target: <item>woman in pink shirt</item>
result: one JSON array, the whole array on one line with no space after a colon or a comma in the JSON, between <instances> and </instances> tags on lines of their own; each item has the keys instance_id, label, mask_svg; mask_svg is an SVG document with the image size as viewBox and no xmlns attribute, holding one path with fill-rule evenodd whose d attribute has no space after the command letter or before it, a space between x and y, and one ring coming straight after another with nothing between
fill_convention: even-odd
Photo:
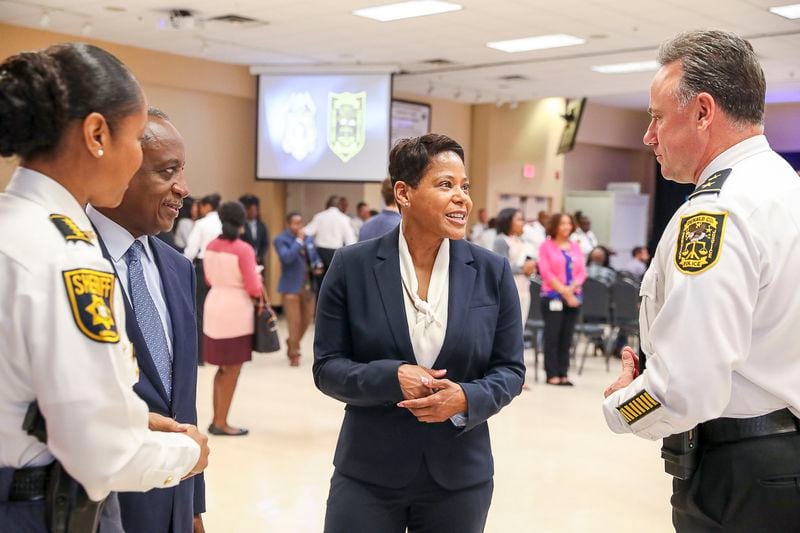
<instances>
[{"instance_id":1,"label":"woman in pink shirt","mask_svg":"<svg viewBox=\"0 0 800 533\"><path fill-rule=\"evenodd\" d=\"M547 229L548 239L540 246L538 267L542 280L541 301L544 324L544 358L548 384L573 386L567 377L570 349L581 302L581 287L586 278L586 270L583 256L579 244L568 240L575 227L572 217L568 214L557 213L548 220Z\"/></svg>"},{"instance_id":2,"label":"woman in pink shirt","mask_svg":"<svg viewBox=\"0 0 800 533\"><path fill-rule=\"evenodd\" d=\"M204 355L206 362L220 366L214 378L213 400L214 416L207 432L216 435L240 436L248 433L248 429L231 427L226 421L242 364L251 360L254 328L254 301L260 297L262 288L253 248L240 238L245 224L245 212L243 206L237 202L227 202L220 207L219 216L222 223L222 234L207 246L204 256L205 277L210 289L204 305L203 340Z\"/></svg>"}]
</instances>

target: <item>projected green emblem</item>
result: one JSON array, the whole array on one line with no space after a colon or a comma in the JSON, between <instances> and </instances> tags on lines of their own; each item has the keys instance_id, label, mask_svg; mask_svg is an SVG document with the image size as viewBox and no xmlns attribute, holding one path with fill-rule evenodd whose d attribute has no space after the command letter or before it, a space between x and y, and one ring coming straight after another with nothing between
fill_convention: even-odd
<instances>
[{"instance_id":1,"label":"projected green emblem","mask_svg":"<svg viewBox=\"0 0 800 533\"><path fill-rule=\"evenodd\" d=\"M366 92L356 93L329 93L328 145L333 153L345 163L361 151L365 144Z\"/></svg>"}]
</instances>

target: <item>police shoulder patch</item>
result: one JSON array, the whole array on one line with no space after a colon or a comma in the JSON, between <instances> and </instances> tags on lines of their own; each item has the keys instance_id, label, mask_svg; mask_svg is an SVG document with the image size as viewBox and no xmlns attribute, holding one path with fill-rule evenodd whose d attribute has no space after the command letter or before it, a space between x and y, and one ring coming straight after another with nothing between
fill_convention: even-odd
<instances>
[{"instance_id":1,"label":"police shoulder patch","mask_svg":"<svg viewBox=\"0 0 800 533\"><path fill-rule=\"evenodd\" d=\"M93 245L93 243L89 235L78 227L70 217L58 214L51 214L49 218L64 237L66 241L83 241Z\"/></svg>"},{"instance_id":2,"label":"police shoulder patch","mask_svg":"<svg viewBox=\"0 0 800 533\"><path fill-rule=\"evenodd\" d=\"M711 193L719 193L732 170L731 168L726 168L714 173L701 184L697 186L695 190L687 197L690 199L702 194Z\"/></svg>"},{"instance_id":3,"label":"police shoulder patch","mask_svg":"<svg viewBox=\"0 0 800 533\"><path fill-rule=\"evenodd\" d=\"M716 264L720 255L726 221L728 212L706 212L702 211L691 215L681 217L675 255L675 265L680 272L691 275L698 274L708 270Z\"/></svg>"},{"instance_id":4,"label":"police shoulder patch","mask_svg":"<svg viewBox=\"0 0 800 533\"><path fill-rule=\"evenodd\" d=\"M76 325L83 334L94 341L106 343L117 343L120 339L113 313L115 278L113 274L91 269L75 269L62 272L68 299Z\"/></svg>"},{"instance_id":5,"label":"police shoulder patch","mask_svg":"<svg viewBox=\"0 0 800 533\"><path fill-rule=\"evenodd\" d=\"M650 413L661 407L661 404L650 395L646 390L643 390L629 400L617 407L618 411L622 414L626 421L629 425L634 423Z\"/></svg>"}]
</instances>

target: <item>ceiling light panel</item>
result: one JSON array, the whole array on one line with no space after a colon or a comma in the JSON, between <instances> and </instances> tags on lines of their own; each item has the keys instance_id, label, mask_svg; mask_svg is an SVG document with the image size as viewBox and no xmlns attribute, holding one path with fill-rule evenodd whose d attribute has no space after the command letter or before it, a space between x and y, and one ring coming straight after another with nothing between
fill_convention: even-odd
<instances>
[{"instance_id":1,"label":"ceiling light panel","mask_svg":"<svg viewBox=\"0 0 800 533\"><path fill-rule=\"evenodd\" d=\"M785 18L790 19L796 19L800 18L800 4L791 4L787 5L771 7L769 9L770 13L776 14Z\"/></svg>"},{"instance_id":2,"label":"ceiling light panel","mask_svg":"<svg viewBox=\"0 0 800 533\"><path fill-rule=\"evenodd\" d=\"M525 38L501 41L489 42L485 44L490 48L510 53L514 53L555 48L585 44L585 40L575 36L564 34L554 34L550 35L544 35Z\"/></svg>"},{"instance_id":3,"label":"ceiling light panel","mask_svg":"<svg viewBox=\"0 0 800 533\"><path fill-rule=\"evenodd\" d=\"M592 71L604 74L624 74L654 71L658 70L660 68L660 64L654 60L645 61L611 64L595 66L590 67Z\"/></svg>"},{"instance_id":4,"label":"ceiling light panel","mask_svg":"<svg viewBox=\"0 0 800 533\"><path fill-rule=\"evenodd\" d=\"M357 16L368 18L382 22L432 15L462 10L463 6L449 2L433 0L415 0L355 10L351 13Z\"/></svg>"}]
</instances>

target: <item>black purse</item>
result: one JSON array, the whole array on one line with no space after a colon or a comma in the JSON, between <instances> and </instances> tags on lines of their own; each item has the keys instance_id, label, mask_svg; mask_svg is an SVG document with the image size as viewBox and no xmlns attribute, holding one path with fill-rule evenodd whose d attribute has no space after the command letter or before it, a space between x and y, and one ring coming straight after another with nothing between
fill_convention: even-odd
<instances>
[{"instance_id":1,"label":"black purse","mask_svg":"<svg viewBox=\"0 0 800 533\"><path fill-rule=\"evenodd\" d=\"M277 317L267 301L265 293L261 299L255 308L255 325L254 332L253 351L261 353L271 353L281 350L277 327Z\"/></svg>"}]
</instances>

